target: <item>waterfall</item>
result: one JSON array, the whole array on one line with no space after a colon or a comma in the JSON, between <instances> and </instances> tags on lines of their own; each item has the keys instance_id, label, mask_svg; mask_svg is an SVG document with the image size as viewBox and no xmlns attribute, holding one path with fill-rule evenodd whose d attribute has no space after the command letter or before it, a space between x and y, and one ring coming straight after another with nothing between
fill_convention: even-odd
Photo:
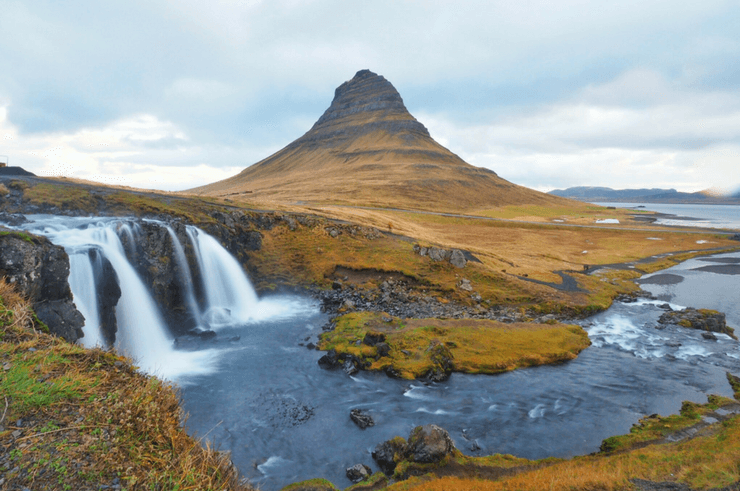
<instances>
[{"instance_id":1,"label":"waterfall","mask_svg":"<svg viewBox=\"0 0 740 491\"><path fill-rule=\"evenodd\" d=\"M202 318L212 327L241 322L245 322L253 318L257 309L258 299L255 291L238 262L212 237L195 227L187 226L187 232L194 248L206 297L206 305Z\"/></svg>"},{"instance_id":2,"label":"waterfall","mask_svg":"<svg viewBox=\"0 0 740 491\"><path fill-rule=\"evenodd\" d=\"M188 311L195 321L196 327L203 328L201 311L195 297L193 286L192 274L190 272L190 268L184 250L174 231L170 226L166 226L172 242L175 259L178 265L180 273L180 278L182 286L185 290L185 294Z\"/></svg>"},{"instance_id":3,"label":"waterfall","mask_svg":"<svg viewBox=\"0 0 740 491\"><path fill-rule=\"evenodd\" d=\"M129 247L131 256L135 256L136 244L141 241L141 228L137 223L105 218L77 218L46 216L29 216L31 223L25 226L32 232L48 236L53 243L63 246L70 257L70 284L76 305L85 318L83 343L87 346L104 345L96 286L96 274L100 274L102 257L107 260L117 276L121 294L115 309L117 328L115 348L134 359L137 365L149 373L171 379L183 374L206 373L212 369L214 354L209 350L194 352L179 351L174 348L172 336L154 299L127 256L124 241ZM172 229L161 222L157 224L167 229L170 236L188 311L199 325L219 326L244 322L253 318L259 303L255 292L238 262L212 237L195 227L188 227L187 232L194 249L206 297L201 308L193 290L193 279L183 247ZM90 250L95 249L95 259L91 258Z\"/></svg>"},{"instance_id":4,"label":"waterfall","mask_svg":"<svg viewBox=\"0 0 740 491\"><path fill-rule=\"evenodd\" d=\"M69 281L75 304L85 319L84 331L85 335L82 339L83 345L87 347L101 346L105 345L100 327L97 296L95 290L91 288L87 288L87 285L94 285L95 281L93 268L88 254L84 253L69 254L70 264L70 272Z\"/></svg>"}]
</instances>

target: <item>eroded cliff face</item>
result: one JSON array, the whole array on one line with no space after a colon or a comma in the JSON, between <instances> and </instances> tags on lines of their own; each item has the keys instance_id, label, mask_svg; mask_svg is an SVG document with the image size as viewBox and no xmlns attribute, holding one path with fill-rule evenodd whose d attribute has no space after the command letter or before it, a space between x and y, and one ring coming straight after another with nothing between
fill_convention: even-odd
<instances>
[{"instance_id":1,"label":"eroded cliff face","mask_svg":"<svg viewBox=\"0 0 740 491\"><path fill-rule=\"evenodd\" d=\"M75 342L84 336L82 329L84 318L74 304L68 280L69 276L69 258L63 248L55 245L43 237L0 229L0 277L4 277L29 299L39 319L46 324L51 332L71 342Z\"/></svg>"}]
</instances>

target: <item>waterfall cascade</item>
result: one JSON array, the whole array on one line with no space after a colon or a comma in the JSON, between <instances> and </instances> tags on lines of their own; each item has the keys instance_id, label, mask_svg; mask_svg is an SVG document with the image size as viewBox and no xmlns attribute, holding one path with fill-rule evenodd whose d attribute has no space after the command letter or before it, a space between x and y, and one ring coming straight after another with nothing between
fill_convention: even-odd
<instances>
[{"instance_id":1,"label":"waterfall cascade","mask_svg":"<svg viewBox=\"0 0 740 491\"><path fill-rule=\"evenodd\" d=\"M101 330L99 283L95 278L102 275L102 260L106 260L112 267L120 287L120 296L115 307L117 330L115 334L115 348L135 359L138 365L149 372L168 377L174 376L184 371L193 372L193 362L184 358L202 356L204 352L192 353L176 352L173 346L173 337L149 289L136 270L135 264L136 245L141 243L143 233L140 226L134 222L107 218L78 218L39 216L32 218L31 231L48 236L51 241L63 246L70 257L70 284L78 310L86 317L83 342L86 346L105 345L106 334ZM195 227L187 226L187 235L199 269L196 275L191 272L184 248L172 228L160 222L156 225L167 228L178 273L184 306L198 328L203 329L247 322L259 312L257 295L238 262L212 237ZM197 300L193 278L202 278L203 299Z\"/></svg>"}]
</instances>

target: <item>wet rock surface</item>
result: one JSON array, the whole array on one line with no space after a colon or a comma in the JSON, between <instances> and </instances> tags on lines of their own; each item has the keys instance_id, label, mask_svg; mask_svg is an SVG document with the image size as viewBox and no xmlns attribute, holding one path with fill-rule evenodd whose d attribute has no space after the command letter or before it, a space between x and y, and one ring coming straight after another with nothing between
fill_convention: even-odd
<instances>
[{"instance_id":1,"label":"wet rock surface","mask_svg":"<svg viewBox=\"0 0 740 491\"><path fill-rule=\"evenodd\" d=\"M350 418L359 428L364 429L371 426L375 425L374 419L367 412L360 409L352 409L350 412Z\"/></svg>"},{"instance_id":2,"label":"wet rock surface","mask_svg":"<svg viewBox=\"0 0 740 491\"><path fill-rule=\"evenodd\" d=\"M372 469L370 467L363 464L355 464L354 466L347 468L346 472L347 478L355 484L363 481L369 478L372 473Z\"/></svg>"},{"instance_id":3,"label":"wet rock surface","mask_svg":"<svg viewBox=\"0 0 740 491\"><path fill-rule=\"evenodd\" d=\"M82 329L84 318L74 304L68 281L69 273L69 258L62 247L54 245L47 238L6 230L0 230L0 277L4 277L29 299L39 319L49 327L49 331L73 343L84 336Z\"/></svg>"},{"instance_id":4,"label":"wet rock surface","mask_svg":"<svg viewBox=\"0 0 740 491\"><path fill-rule=\"evenodd\" d=\"M722 333L735 337L732 329L727 326L726 321L726 317L724 313L702 309L695 309L690 307L680 311L671 311L663 313L658 321L660 324L675 325L709 332Z\"/></svg>"},{"instance_id":5,"label":"wet rock surface","mask_svg":"<svg viewBox=\"0 0 740 491\"><path fill-rule=\"evenodd\" d=\"M373 458L386 475L392 475L399 463L405 460L411 462L422 464L437 463L455 451L455 446L448 432L439 426L432 424L417 426L411 432L407 441L400 437L386 441L377 445L372 453Z\"/></svg>"}]
</instances>

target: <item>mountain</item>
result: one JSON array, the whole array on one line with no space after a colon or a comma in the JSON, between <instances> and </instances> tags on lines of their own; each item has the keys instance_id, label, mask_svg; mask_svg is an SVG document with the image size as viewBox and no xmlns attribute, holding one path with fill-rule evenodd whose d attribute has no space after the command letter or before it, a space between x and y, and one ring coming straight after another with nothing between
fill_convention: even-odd
<instances>
[{"instance_id":1,"label":"mountain","mask_svg":"<svg viewBox=\"0 0 740 491\"><path fill-rule=\"evenodd\" d=\"M331 105L308 132L279 151L228 179L193 189L187 192L213 196L277 201L284 203L332 203L448 211L483 209L510 204L564 205L564 200L508 182L489 170L472 166L434 140L425 126L408 112L398 91L385 78L367 70L361 70L350 80L337 88Z\"/></svg>"},{"instance_id":2,"label":"mountain","mask_svg":"<svg viewBox=\"0 0 740 491\"><path fill-rule=\"evenodd\" d=\"M661 189L657 188L647 189L625 189L617 190L606 187L573 187L562 190L553 190L548 193L552 195L584 201L594 202L671 203L698 203L711 204L718 203L737 204L740 200L738 195L724 196L704 191L693 193L678 192L674 189Z\"/></svg>"}]
</instances>

